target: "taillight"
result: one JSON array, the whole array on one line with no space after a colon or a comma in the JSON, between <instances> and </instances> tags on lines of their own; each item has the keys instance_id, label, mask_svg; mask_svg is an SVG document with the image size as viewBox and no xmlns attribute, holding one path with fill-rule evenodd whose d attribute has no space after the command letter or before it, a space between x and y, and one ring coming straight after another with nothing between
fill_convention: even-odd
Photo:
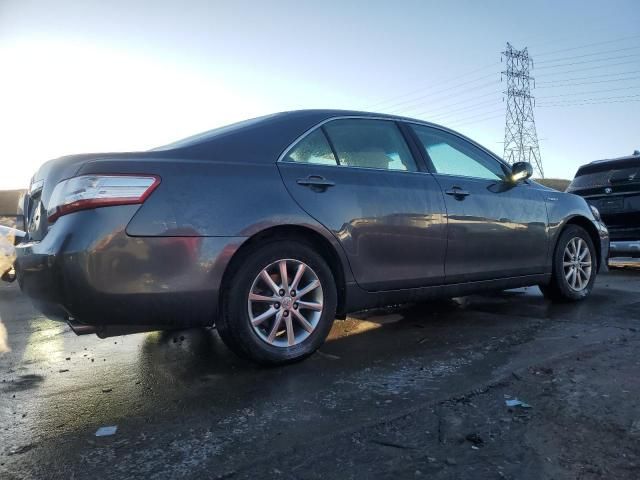
<instances>
[{"instance_id":1,"label":"taillight","mask_svg":"<svg viewBox=\"0 0 640 480\"><path fill-rule=\"evenodd\" d=\"M57 184L50 198L47 213L49 222L53 222L60 216L80 210L117 205L138 204L143 203L160 182L160 178L154 175L102 174L86 175L70 178Z\"/></svg>"}]
</instances>

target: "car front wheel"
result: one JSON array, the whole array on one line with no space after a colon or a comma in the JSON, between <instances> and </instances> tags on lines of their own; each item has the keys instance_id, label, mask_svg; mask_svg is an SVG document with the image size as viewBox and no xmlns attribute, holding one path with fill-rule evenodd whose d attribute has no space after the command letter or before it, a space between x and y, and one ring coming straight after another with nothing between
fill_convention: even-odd
<instances>
[{"instance_id":1,"label":"car front wheel","mask_svg":"<svg viewBox=\"0 0 640 480\"><path fill-rule=\"evenodd\" d=\"M584 299L590 294L594 284L597 270L596 250L589 235L582 227L575 225L569 225L562 233L559 239L554 253L552 277L551 282L547 285L541 285L540 288L545 296L554 300L577 301Z\"/></svg>"},{"instance_id":2,"label":"car front wheel","mask_svg":"<svg viewBox=\"0 0 640 480\"><path fill-rule=\"evenodd\" d=\"M263 364L282 364L300 360L310 355L323 343L331 328L335 316L337 300L336 287L332 273L324 259L305 243L289 241L279 241L266 244L253 250L233 274L223 297L221 317L217 320L217 327L222 340L237 354Z\"/></svg>"}]
</instances>

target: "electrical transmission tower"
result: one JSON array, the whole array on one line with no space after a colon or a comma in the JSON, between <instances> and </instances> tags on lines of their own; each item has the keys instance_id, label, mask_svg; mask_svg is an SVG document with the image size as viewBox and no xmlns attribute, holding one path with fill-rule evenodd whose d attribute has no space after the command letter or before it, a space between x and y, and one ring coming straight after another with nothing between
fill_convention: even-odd
<instances>
[{"instance_id":1,"label":"electrical transmission tower","mask_svg":"<svg viewBox=\"0 0 640 480\"><path fill-rule=\"evenodd\" d=\"M501 73L507 78L507 88L505 92L507 99L504 147L504 159L510 164L522 161L531 163L535 174L544 179L544 176L534 117L533 106L534 97L530 94L530 82L535 81L529 74L533 63L526 48L519 50L514 49L511 44L507 42L507 49L501 54L506 60L506 70Z\"/></svg>"}]
</instances>

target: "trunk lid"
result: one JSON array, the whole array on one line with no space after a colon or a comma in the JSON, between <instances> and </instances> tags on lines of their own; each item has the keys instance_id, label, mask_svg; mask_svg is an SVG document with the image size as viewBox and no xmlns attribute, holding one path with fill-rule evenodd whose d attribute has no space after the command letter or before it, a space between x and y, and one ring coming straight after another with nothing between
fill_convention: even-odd
<instances>
[{"instance_id":1,"label":"trunk lid","mask_svg":"<svg viewBox=\"0 0 640 480\"><path fill-rule=\"evenodd\" d=\"M27 240L38 241L43 239L48 229L48 224L46 211L52 193L56 185L61 181L77 175L81 168L87 163L98 160L119 160L143 158L151 156L158 156L158 153L153 154L149 152L123 152L125 153L87 154L81 154L65 156L45 162L37 171L32 178L30 185L23 202L23 207L25 219L25 227L27 234Z\"/></svg>"}]
</instances>

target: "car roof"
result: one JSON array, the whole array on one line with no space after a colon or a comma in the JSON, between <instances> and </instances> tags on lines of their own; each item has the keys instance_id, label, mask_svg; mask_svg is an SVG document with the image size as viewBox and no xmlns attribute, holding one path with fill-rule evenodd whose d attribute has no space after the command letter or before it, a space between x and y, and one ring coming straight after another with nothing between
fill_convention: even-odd
<instances>
[{"instance_id":1,"label":"car roof","mask_svg":"<svg viewBox=\"0 0 640 480\"><path fill-rule=\"evenodd\" d=\"M324 117L329 118L337 116L368 116L394 119L398 119L426 123L422 120L414 119L402 116L375 112L356 110L332 109L303 109L299 110L293 110L279 113L294 116L318 115L320 117Z\"/></svg>"},{"instance_id":2,"label":"car roof","mask_svg":"<svg viewBox=\"0 0 640 480\"><path fill-rule=\"evenodd\" d=\"M297 117L304 118L315 116L321 121L335 117L370 117L417 123L433 126L450 130L446 127L428 121L399 115L359 110L329 109L304 109L300 110L294 110L281 112L275 115L285 115L293 118Z\"/></svg>"},{"instance_id":3,"label":"car roof","mask_svg":"<svg viewBox=\"0 0 640 480\"><path fill-rule=\"evenodd\" d=\"M595 160L589 163L589 165L611 162L611 163L616 162L628 160L640 159L640 154L634 154L626 156L625 156L607 159Z\"/></svg>"},{"instance_id":4,"label":"car roof","mask_svg":"<svg viewBox=\"0 0 640 480\"><path fill-rule=\"evenodd\" d=\"M229 161L264 162L276 159L297 139L326 120L343 117L367 117L417 123L438 128L461 137L499 159L497 155L472 140L448 128L426 121L395 115L354 110L328 109L307 109L281 112L246 120L204 132L149 151L156 156L177 156L201 158L223 158Z\"/></svg>"},{"instance_id":5,"label":"car roof","mask_svg":"<svg viewBox=\"0 0 640 480\"><path fill-rule=\"evenodd\" d=\"M303 109L275 113L249 119L226 125L193 135L164 146L153 149L159 151L186 147L208 142L222 135L277 124L290 124L298 122L305 125L314 125L335 117L347 117L351 116L381 118L392 120L416 122L429 125L438 126L429 122L395 115L377 113L354 110L328 109Z\"/></svg>"},{"instance_id":6,"label":"car roof","mask_svg":"<svg viewBox=\"0 0 640 480\"><path fill-rule=\"evenodd\" d=\"M597 160L581 166L576 173L576 176L604 171L617 168L636 167L640 165L640 155L633 154L631 155L608 159Z\"/></svg>"}]
</instances>

